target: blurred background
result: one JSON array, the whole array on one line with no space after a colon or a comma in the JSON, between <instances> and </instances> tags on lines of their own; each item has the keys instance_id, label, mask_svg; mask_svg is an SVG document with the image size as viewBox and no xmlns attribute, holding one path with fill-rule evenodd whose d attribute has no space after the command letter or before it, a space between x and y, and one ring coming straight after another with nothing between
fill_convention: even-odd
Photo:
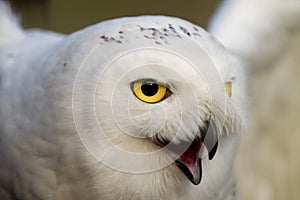
<instances>
[{"instance_id":1,"label":"blurred background","mask_svg":"<svg viewBox=\"0 0 300 200\"><path fill-rule=\"evenodd\" d=\"M284 199L295 200L300 199L300 109L299 80L300 70L298 66L300 51L300 40L298 39L289 54L276 67L263 71L249 73L249 100L250 108L249 125L247 134L243 136L237 164L239 173L241 196L243 200L280 200ZM14 8L22 17L23 25L28 28L35 27L49 29L65 33L69 33L100 21L123 16L154 14L169 15L183 18L203 27L207 27L209 19L219 4L220 0L162 0L153 0L149 1L141 0L88 0L84 1L78 0L10 0Z\"/></svg>"},{"instance_id":2,"label":"blurred background","mask_svg":"<svg viewBox=\"0 0 300 200\"><path fill-rule=\"evenodd\" d=\"M48 28L60 32L69 33L89 25L108 19L125 16L129 16L151 14L177 16L188 20L200 25L205 26L210 16L215 9L219 1L220 0L212 0L208 3L204 0L188 0L184 1L176 0L153 0L149 1L143 0L89 0L85 1L79 0L9 0L11 2L22 17L22 20L25 27L35 27Z\"/></svg>"}]
</instances>

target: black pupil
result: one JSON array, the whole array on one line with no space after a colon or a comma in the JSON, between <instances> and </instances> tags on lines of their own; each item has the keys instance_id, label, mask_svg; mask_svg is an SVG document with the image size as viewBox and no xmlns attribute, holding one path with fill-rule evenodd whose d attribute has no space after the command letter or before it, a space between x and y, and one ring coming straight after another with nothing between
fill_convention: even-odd
<instances>
[{"instance_id":1,"label":"black pupil","mask_svg":"<svg viewBox=\"0 0 300 200\"><path fill-rule=\"evenodd\" d=\"M153 96L158 92L158 88L159 88L157 83L152 80L145 80L142 84L141 89L142 91L145 96Z\"/></svg>"}]
</instances>

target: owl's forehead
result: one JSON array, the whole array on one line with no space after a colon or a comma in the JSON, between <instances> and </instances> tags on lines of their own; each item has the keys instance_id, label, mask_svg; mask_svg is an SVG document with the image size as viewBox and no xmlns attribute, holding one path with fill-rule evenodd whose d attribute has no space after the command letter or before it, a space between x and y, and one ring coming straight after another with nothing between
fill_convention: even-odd
<instances>
[{"instance_id":1,"label":"owl's forehead","mask_svg":"<svg viewBox=\"0 0 300 200\"><path fill-rule=\"evenodd\" d=\"M138 17L128 17L115 19L102 22L94 26L93 28L98 29L102 29L108 33L112 34L116 32L131 31L138 30L148 36L149 36L149 39L158 39L163 36L170 36L181 37L185 35L189 37L199 37L206 36L207 32L202 28L187 21L179 18L163 16L140 16ZM152 33L149 35L147 34Z\"/></svg>"},{"instance_id":2,"label":"owl's forehead","mask_svg":"<svg viewBox=\"0 0 300 200\"><path fill-rule=\"evenodd\" d=\"M200 27L189 22L178 18L161 16L143 16L139 17L133 17L110 20L99 24L93 27L95 29L99 29L102 34L100 37L100 44L106 45L111 43L128 45L128 41L132 42L137 38L141 38L144 40L139 42L139 44L151 44L159 46L167 46L173 42L172 39L177 39L177 41L184 40L198 40L200 41L208 36L205 30Z\"/></svg>"},{"instance_id":3,"label":"owl's forehead","mask_svg":"<svg viewBox=\"0 0 300 200\"><path fill-rule=\"evenodd\" d=\"M228 55L221 45L216 41L203 29L187 21L178 18L159 16L143 16L139 17L131 17L105 21L90 27L73 35L72 46L75 49L81 48L80 56L75 55L72 60L78 61L79 56L84 59L80 64L81 68L89 68L93 74L101 74L107 77L119 77L131 75L137 77L148 78L157 77L165 80L173 72L178 74L186 79L199 76L212 80L211 76L214 75L218 78L226 78L230 71L230 63L228 59Z\"/></svg>"},{"instance_id":4,"label":"owl's forehead","mask_svg":"<svg viewBox=\"0 0 300 200\"><path fill-rule=\"evenodd\" d=\"M203 59L203 52L205 52L216 64L220 59L223 64L227 65L227 58L232 56L225 53L224 47L202 28L185 20L173 17L163 16L140 16L138 17L129 17L116 19L103 22L95 26L93 29L97 30L98 35L101 46L107 46L111 49L115 49L115 53L123 53L132 49L138 49L150 47L168 50L179 54L192 62L193 60L198 58ZM221 70L222 66L214 66Z\"/></svg>"},{"instance_id":5,"label":"owl's forehead","mask_svg":"<svg viewBox=\"0 0 300 200\"><path fill-rule=\"evenodd\" d=\"M103 75L107 77L118 77L119 80L123 76L127 82L138 79L149 78L164 82L180 82L181 79L188 80L198 79L205 77L211 76L211 74L218 74L214 65L214 64L206 54L205 52L199 52L197 59L188 59L186 55L173 51L152 47L147 47L149 48L136 49L128 52L119 57L109 64L109 66Z\"/></svg>"},{"instance_id":6,"label":"owl's forehead","mask_svg":"<svg viewBox=\"0 0 300 200\"><path fill-rule=\"evenodd\" d=\"M152 64L169 67L181 73L194 70L193 68L199 68L204 67L203 71L207 71L207 68L213 67L211 57L208 53L207 41L212 40L205 30L186 21L177 18L158 16L144 16L140 17L123 18L114 20L110 20L91 27L88 32L93 32L97 38L97 49L93 48L96 52L95 63L97 58L105 65L108 63L117 63L119 70L129 70L129 68ZM214 44L214 41L209 42ZM84 33L87 35L90 33Z\"/></svg>"}]
</instances>

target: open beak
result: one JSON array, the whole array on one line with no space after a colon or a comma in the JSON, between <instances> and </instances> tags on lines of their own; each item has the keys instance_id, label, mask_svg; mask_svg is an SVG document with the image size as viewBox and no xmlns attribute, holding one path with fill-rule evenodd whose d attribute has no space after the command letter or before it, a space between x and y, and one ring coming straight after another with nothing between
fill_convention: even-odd
<instances>
[{"instance_id":1,"label":"open beak","mask_svg":"<svg viewBox=\"0 0 300 200\"><path fill-rule=\"evenodd\" d=\"M202 145L202 141L198 139L195 139L185 152L175 161L176 164L182 171L193 184L197 185L200 183L202 176L202 169L201 160L199 157L199 153Z\"/></svg>"},{"instance_id":2,"label":"open beak","mask_svg":"<svg viewBox=\"0 0 300 200\"><path fill-rule=\"evenodd\" d=\"M216 153L218 145L218 131L216 125L212 119L211 119L206 131L202 130L201 133L201 137L196 137L192 142L192 143L184 141L178 144L170 143L172 142L158 140L154 140L154 143L162 147L166 146L168 150L180 156L175 162L178 167L194 185L198 185L201 181L202 175L202 171L201 158L199 158L199 153L203 143L209 152L208 156L209 160L213 159Z\"/></svg>"}]
</instances>

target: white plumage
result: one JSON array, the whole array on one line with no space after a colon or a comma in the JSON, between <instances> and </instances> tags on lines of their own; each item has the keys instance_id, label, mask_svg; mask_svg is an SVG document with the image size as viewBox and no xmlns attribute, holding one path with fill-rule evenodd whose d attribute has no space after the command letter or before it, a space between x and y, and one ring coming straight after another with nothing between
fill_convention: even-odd
<instances>
[{"instance_id":1,"label":"white plumage","mask_svg":"<svg viewBox=\"0 0 300 200\"><path fill-rule=\"evenodd\" d=\"M0 26L0 145L0 199L160 199L236 199L236 183L234 171L234 158L237 151L239 136L243 129L245 116L245 94L243 70L241 63L203 29L186 21L176 18L160 16L147 16L115 19L97 24L68 35L39 30L21 30L7 6L1 3ZM147 87L154 85L167 88L168 93L158 102L148 103L140 99L133 86L141 80L151 82ZM218 148L215 156L216 144L218 140Z\"/></svg>"}]
</instances>

